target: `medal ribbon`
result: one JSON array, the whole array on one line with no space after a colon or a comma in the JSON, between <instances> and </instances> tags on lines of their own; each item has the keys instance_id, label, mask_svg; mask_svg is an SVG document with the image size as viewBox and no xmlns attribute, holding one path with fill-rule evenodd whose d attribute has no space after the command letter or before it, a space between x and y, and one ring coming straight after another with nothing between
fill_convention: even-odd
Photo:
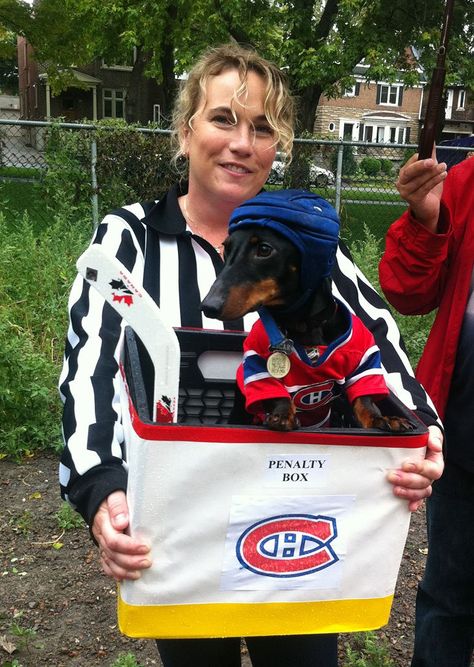
<instances>
[{"instance_id":1,"label":"medal ribbon","mask_svg":"<svg viewBox=\"0 0 474 667\"><path fill-rule=\"evenodd\" d=\"M285 336L278 327L274 319L265 307L262 307L257 311L270 341L269 351L274 352L281 352L287 356L289 356L294 350L294 345L293 341Z\"/></svg>"}]
</instances>

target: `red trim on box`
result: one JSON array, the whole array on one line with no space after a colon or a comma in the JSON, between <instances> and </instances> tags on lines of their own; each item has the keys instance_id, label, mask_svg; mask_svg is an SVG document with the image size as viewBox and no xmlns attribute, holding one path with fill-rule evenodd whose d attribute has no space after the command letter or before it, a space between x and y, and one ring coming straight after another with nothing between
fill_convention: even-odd
<instances>
[{"instance_id":1,"label":"red trim on box","mask_svg":"<svg viewBox=\"0 0 474 667\"><path fill-rule=\"evenodd\" d=\"M392 435L380 434L382 435L366 434L363 429L351 429L350 433L338 433L323 429L311 432L296 431L286 432L278 432L263 428L253 428L220 426L150 423L146 423L141 420L131 398L122 362L119 365L127 394L132 427L140 438L152 441L187 441L192 442L253 444L257 443L292 444L309 444L339 446L355 446L419 449L426 446L428 439L428 431L418 434Z\"/></svg>"},{"instance_id":2,"label":"red trim on box","mask_svg":"<svg viewBox=\"0 0 474 667\"><path fill-rule=\"evenodd\" d=\"M317 444L347 446L361 445L360 446L415 449L426 446L428 432L415 435L366 435L363 429L352 429L351 433L332 433L327 430L308 432L298 431L284 432L278 432L267 429L222 426L166 424L149 424L142 422L132 402L129 400L131 420L134 429L138 436L144 439L152 441L180 441L216 443L236 443L245 444L264 443Z\"/></svg>"}]
</instances>

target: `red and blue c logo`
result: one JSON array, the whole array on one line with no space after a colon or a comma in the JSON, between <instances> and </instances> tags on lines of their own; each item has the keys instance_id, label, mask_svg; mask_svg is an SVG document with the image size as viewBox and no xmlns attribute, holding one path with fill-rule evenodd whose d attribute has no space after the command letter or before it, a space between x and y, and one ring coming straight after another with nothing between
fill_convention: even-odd
<instances>
[{"instance_id":1,"label":"red and blue c logo","mask_svg":"<svg viewBox=\"0 0 474 667\"><path fill-rule=\"evenodd\" d=\"M309 410L313 410L324 406L331 402L334 398L334 381L329 380L304 387L295 392L292 396L293 402L298 411Z\"/></svg>"},{"instance_id":2,"label":"red and blue c logo","mask_svg":"<svg viewBox=\"0 0 474 667\"><path fill-rule=\"evenodd\" d=\"M257 574L274 577L294 577L306 575L328 567L336 563L339 559L330 544L337 535L337 527L335 518L319 515L315 516L307 514L288 514L268 518L258 522L247 528L238 539L236 547L236 555L242 566Z\"/></svg>"}]
</instances>

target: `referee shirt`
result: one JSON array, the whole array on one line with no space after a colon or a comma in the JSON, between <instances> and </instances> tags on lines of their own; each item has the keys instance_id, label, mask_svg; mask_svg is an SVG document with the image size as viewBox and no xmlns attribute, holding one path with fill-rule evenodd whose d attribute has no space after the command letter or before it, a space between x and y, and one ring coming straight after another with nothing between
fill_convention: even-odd
<instances>
[{"instance_id":1,"label":"referee shirt","mask_svg":"<svg viewBox=\"0 0 474 667\"><path fill-rule=\"evenodd\" d=\"M126 468L123 455L123 433L119 393L119 356L125 324L117 313L80 275L76 277L69 299L70 320L60 381L60 394L64 404L63 419L64 448L60 464L61 493L90 524L101 502L114 490L126 490ZM186 193L187 184L173 186L163 198L156 202L126 206L107 215L97 229L92 243L102 244L110 255L117 257L131 273L135 284L142 284L158 304L165 319L173 326L219 329L234 328L249 330L256 316L252 313L240 322L225 323L205 317L199 306L224 263L210 243L188 231L178 203L178 197ZM340 242L332 277L334 294L371 330L380 349L387 385L408 408L415 410L425 424L439 423L435 411L424 390L414 378L398 329L386 305L354 264L347 248Z\"/></svg>"}]
</instances>

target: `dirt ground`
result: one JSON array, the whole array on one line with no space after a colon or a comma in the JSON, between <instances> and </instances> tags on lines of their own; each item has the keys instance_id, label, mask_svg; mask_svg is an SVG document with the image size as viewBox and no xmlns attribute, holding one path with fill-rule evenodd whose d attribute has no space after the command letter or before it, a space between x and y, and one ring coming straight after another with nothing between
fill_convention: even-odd
<instances>
[{"instance_id":1,"label":"dirt ground","mask_svg":"<svg viewBox=\"0 0 474 667\"><path fill-rule=\"evenodd\" d=\"M132 653L140 666L161 664L153 642L129 639L121 635L116 624L116 587L99 570L97 552L84 527L61 530L56 515L62 504L58 494L57 461L53 458L32 458L22 465L0 460L0 665L20 667L112 666L119 656ZM390 623L376 634L388 640L391 656L396 667L408 667L413 639L414 607L417 584L422 575L426 554L426 547L423 510L413 515L408 539L403 558ZM350 635L343 635L340 642L342 659L346 646L351 643ZM243 650L243 666L251 665Z\"/></svg>"}]
</instances>

